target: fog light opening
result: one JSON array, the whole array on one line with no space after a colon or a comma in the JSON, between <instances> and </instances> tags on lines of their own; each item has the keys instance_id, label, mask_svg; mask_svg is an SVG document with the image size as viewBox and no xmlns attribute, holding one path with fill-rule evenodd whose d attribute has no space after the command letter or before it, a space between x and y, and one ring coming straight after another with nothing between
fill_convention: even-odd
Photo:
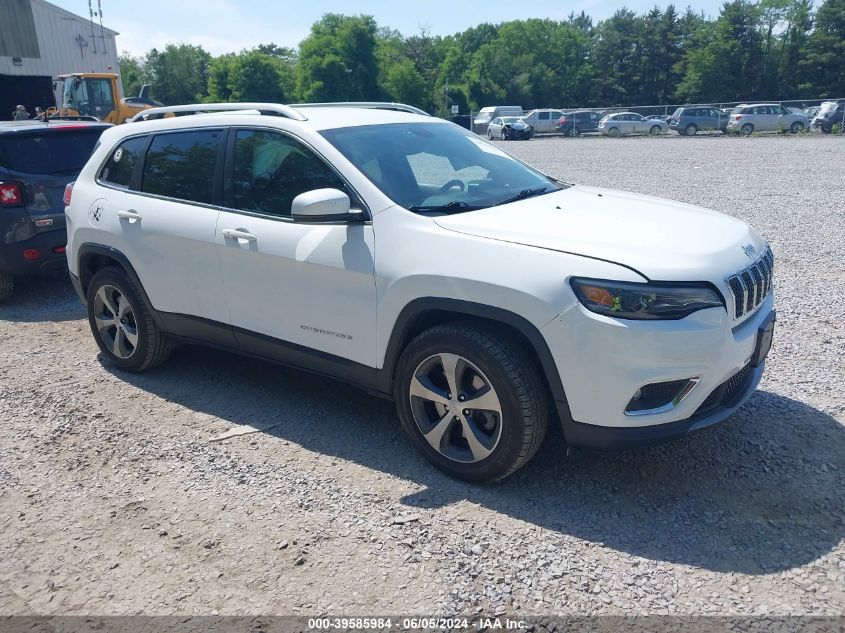
<instances>
[{"instance_id":1,"label":"fog light opening","mask_svg":"<svg viewBox=\"0 0 845 633\"><path fill-rule=\"evenodd\" d=\"M630 416L653 414L665 412L673 409L686 399L699 382L698 376L679 380L651 383L639 388L633 395L626 407L624 413Z\"/></svg>"}]
</instances>

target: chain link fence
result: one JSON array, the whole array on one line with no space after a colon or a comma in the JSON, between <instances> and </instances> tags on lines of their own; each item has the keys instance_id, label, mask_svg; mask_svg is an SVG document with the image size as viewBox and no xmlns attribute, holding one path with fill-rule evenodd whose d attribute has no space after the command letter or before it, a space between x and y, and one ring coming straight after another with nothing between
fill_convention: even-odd
<instances>
[{"instance_id":1,"label":"chain link fence","mask_svg":"<svg viewBox=\"0 0 845 633\"><path fill-rule=\"evenodd\" d=\"M600 133L595 124L598 119L609 115L631 113L639 115L645 119L665 121L664 133L676 133L682 135L711 134L804 133L816 133L845 135L845 97L769 101L719 102L684 104L668 104L600 107L596 108L545 108L541 110L556 110L565 115L577 112L592 115L584 119L584 128L573 134L573 122L547 131L536 131L535 135L577 135L581 133ZM467 115L458 115L451 118L454 122L480 135L487 135L490 123L497 117L481 116L474 111ZM654 127L643 124L638 126L631 125L632 133L648 133ZM498 133L498 128L494 126L494 138Z\"/></svg>"}]
</instances>

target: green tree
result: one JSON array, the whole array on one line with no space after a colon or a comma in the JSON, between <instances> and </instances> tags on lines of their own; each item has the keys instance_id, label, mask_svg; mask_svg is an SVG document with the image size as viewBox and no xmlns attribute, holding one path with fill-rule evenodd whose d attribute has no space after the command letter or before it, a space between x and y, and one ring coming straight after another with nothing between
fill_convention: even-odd
<instances>
[{"instance_id":1,"label":"green tree","mask_svg":"<svg viewBox=\"0 0 845 633\"><path fill-rule=\"evenodd\" d=\"M678 89L680 97L694 101L730 102L755 98L760 90L760 81L763 64L763 52L759 27L760 13L758 7L747 0L733 0L724 4L720 16L715 22L703 24L694 40L696 46L686 52L686 74Z\"/></svg>"},{"instance_id":2,"label":"green tree","mask_svg":"<svg viewBox=\"0 0 845 633\"><path fill-rule=\"evenodd\" d=\"M232 97L231 76L234 63L237 55L233 53L229 53L217 57L212 60L209 66L208 87L208 94L205 100L210 103L235 101Z\"/></svg>"},{"instance_id":3,"label":"green tree","mask_svg":"<svg viewBox=\"0 0 845 633\"><path fill-rule=\"evenodd\" d=\"M376 43L377 25L371 16L346 16L335 14L327 14L312 26L310 35L301 43L297 73L297 80L300 96L307 101L345 101L378 100L381 95L378 83L379 69L376 54Z\"/></svg>"},{"instance_id":4,"label":"green tree","mask_svg":"<svg viewBox=\"0 0 845 633\"><path fill-rule=\"evenodd\" d=\"M124 96L137 96L144 84L150 83L150 79L146 67L145 59L141 57L134 57L126 51L119 56L120 76L124 92Z\"/></svg>"},{"instance_id":5,"label":"green tree","mask_svg":"<svg viewBox=\"0 0 845 633\"><path fill-rule=\"evenodd\" d=\"M791 97L799 96L800 92L801 75L800 66L807 53L807 49L813 22L812 0L792 0L787 13L787 26L781 38L781 47L778 63L779 84L778 91L780 95Z\"/></svg>"},{"instance_id":6,"label":"green tree","mask_svg":"<svg viewBox=\"0 0 845 633\"><path fill-rule=\"evenodd\" d=\"M636 103L640 98L641 88L639 82L641 59L641 48L643 21L628 9L620 9L610 18L599 23L595 30L595 39L591 54L591 59L594 70L592 77L591 95L594 102L605 105L627 105Z\"/></svg>"},{"instance_id":7,"label":"green tree","mask_svg":"<svg viewBox=\"0 0 845 633\"><path fill-rule=\"evenodd\" d=\"M845 24L845 0L826 0L817 11L815 18L815 29L810 37L805 58L799 63L806 79L802 86L803 92L822 97L840 97L845 95Z\"/></svg>"},{"instance_id":8,"label":"green tree","mask_svg":"<svg viewBox=\"0 0 845 633\"><path fill-rule=\"evenodd\" d=\"M209 70L211 55L200 47L187 44L168 44L162 52L154 48L147 54L146 65L152 78L151 90L154 97L167 105L175 105L202 102L207 95Z\"/></svg>"}]
</instances>

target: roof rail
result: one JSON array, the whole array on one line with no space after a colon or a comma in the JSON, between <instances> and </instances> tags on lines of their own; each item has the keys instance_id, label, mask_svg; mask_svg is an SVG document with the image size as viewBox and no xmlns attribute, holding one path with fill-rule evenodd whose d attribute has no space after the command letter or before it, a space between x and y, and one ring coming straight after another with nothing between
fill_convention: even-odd
<instances>
[{"instance_id":1,"label":"roof rail","mask_svg":"<svg viewBox=\"0 0 845 633\"><path fill-rule=\"evenodd\" d=\"M303 115L290 106L272 103L212 103L208 104L195 104L157 107L144 110L133 117L129 122L134 122L159 119L171 113L177 116L180 114L185 115L197 114L207 112L227 112L249 110L258 111L261 115L279 116L299 121L308 120Z\"/></svg>"},{"instance_id":2,"label":"roof rail","mask_svg":"<svg viewBox=\"0 0 845 633\"><path fill-rule=\"evenodd\" d=\"M410 105L400 103L388 102L331 102L327 103L305 103L291 104L291 107L296 108L338 107L366 108L377 109L392 110L405 112L427 116L432 116L423 110Z\"/></svg>"}]
</instances>

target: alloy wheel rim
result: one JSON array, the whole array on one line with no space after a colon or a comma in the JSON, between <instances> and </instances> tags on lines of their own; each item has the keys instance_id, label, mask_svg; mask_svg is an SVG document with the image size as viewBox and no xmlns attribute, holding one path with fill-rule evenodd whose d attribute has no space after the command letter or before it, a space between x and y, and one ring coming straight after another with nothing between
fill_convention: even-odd
<instances>
[{"instance_id":1,"label":"alloy wheel rim","mask_svg":"<svg viewBox=\"0 0 845 633\"><path fill-rule=\"evenodd\" d=\"M476 463L488 458L500 442L502 427L502 408L497 392L488 378L474 363L462 356L450 353L439 353L428 357L419 364L412 375L409 394L411 408L415 422L424 439L441 455L453 461L463 463Z\"/></svg>"},{"instance_id":2,"label":"alloy wheel rim","mask_svg":"<svg viewBox=\"0 0 845 633\"><path fill-rule=\"evenodd\" d=\"M94 321L99 337L106 347L117 357L121 359L128 359L134 354L138 344L138 332L137 323L133 308L123 292L113 285L103 285L98 290L94 299Z\"/></svg>"}]
</instances>

